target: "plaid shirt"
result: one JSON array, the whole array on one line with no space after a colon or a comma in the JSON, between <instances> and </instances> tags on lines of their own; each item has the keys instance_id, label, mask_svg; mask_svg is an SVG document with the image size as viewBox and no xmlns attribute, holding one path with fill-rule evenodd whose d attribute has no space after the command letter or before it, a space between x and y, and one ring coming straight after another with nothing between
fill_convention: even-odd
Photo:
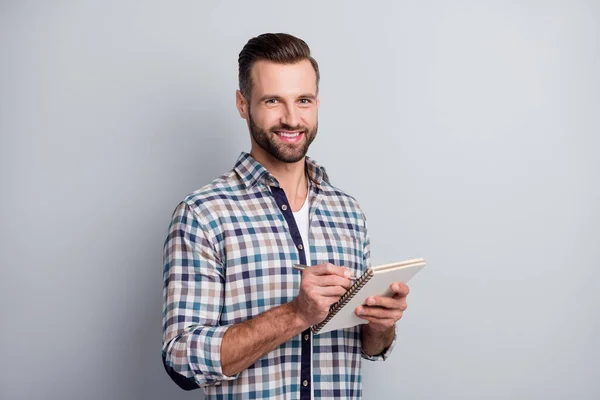
<instances>
[{"instance_id":1,"label":"plaid shirt","mask_svg":"<svg viewBox=\"0 0 600 400\"><path fill-rule=\"evenodd\" d=\"M293 300L298 294L301 274L292 268L293 263L321 264L326 262L347 267L358 277L369 265L369 240L365 217L355 199L330 184L325 169L306 156L306 168L310 183L309 198L310 233L307 253L284 193L275 177L247 153L242 153L232 170L188 196L175 208L164 248L163 333L162 351L164 366L174 381L184 389L204 388L207 399L245 398L310 399L312 390L315 399L355 399L361 397L361 359L382 360L390 353L393 345L381 356L369 357L361 351L361 326L314 335L308 330L266 354L247 369L233 376L223 375L220 360L220 348L225 331L232 325L252 318L272 308Z\"/></svg>"}]
</instances>

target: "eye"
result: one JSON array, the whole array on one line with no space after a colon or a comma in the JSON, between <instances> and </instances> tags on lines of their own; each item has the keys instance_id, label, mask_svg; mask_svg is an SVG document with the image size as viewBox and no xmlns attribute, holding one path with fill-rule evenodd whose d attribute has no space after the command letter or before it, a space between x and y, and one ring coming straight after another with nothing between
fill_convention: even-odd
<instances>
[{"instance_id":1,"label":"eye","mask_svg":"<svg viewBox=\"0 0 600 400\"><path fill-rule=\"evenodd\" d=\"M302 98L304 99L300 99L300 103L303 104L310 104L312 101L311 100L307 98Z\"/></svg>"},{"instance_id":2,"label":"eye","mask_svg":"<svg viewBox=\"0 0 600 400\"><path fill-rule=\"evenodd\" d=\"M269 99L264 102L267 104L275 104L277 103L277 99Z\"/></svg>"}]
</instances>

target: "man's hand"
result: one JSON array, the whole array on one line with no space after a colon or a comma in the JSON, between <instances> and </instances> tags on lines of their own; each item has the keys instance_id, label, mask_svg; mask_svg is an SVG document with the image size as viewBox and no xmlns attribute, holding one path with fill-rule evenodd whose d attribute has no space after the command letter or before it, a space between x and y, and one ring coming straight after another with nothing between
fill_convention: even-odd
<instances>
[{"instance_id":1,"label":"man's hand","mask_svg":"<svg viewBox=\"0 0 600 400\"><path fill-rule=\"evenodd\" d=\"M330 305L339 300L351 285L349 269L328 264L308 267L302 271L302 279L298 296L292 301L271 309L253 318L233 325L224 334L220 349L222 370L225 375L232 376L246 369L260 358L277 347L311 326L324 320L328 313Z\"/></svg>"},{"instance_id":2,"label":"man's hand","mask_svg":"<svg viewBox=\"0 0 600 400\"><path fill-rule=\"evenodd\" d=\"M324 320L328 314L330 306L339 300L342 295L349 289L352 283L349 278L351 276L350 271L346 268L336 266L332 264L326 263L304 269L302 272L302 279L298 296L292 302L295 310L300 317L305 321L308 326L314 325Z\"/></svg>"},{"instance_id":3,"label":"man's hand","mask_svg":"<svg viewBox=\"0 0 600 400\"><path fill-rule=\"evenodd\" d=\"M372 296L366 299L366 304L356 308L355 312L358 317L369 321L368 325L370 330L377 332L382 332L389 331L393 328L395 323L402 318L404 312L407 308L407 304L406 299L409 293L409 287L405 284L401 282L394 282L390 287L394 293L393 297Z\"/></svg>"}]
</instances>

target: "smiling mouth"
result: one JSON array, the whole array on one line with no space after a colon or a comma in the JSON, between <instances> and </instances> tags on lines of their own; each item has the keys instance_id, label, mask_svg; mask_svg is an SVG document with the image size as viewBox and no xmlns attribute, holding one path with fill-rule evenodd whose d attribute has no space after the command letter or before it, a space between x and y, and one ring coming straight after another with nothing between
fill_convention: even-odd
<instances>
[{"instance_id":1,"label":"smiling mouth","mask_svg":"<svg viewBox=\"0 0 600 400\"><path fill-rule=\"evenodd\" d=\"M279 141L286 144L295 145L301 143L303 140L305 131L292 131L282 130L273 131L277 137L278 137Z\"/></svg>"},{"instance_id":2,"label":"smiling mouth","mask_svg":"<svg viewBox=\"0 0 600 400\"><path fill-rule=\"evenodd\" d=\"M301 135L304 132L297 132L279 131L275 131L274 133L282 137L289 138L295 138Z\"/></svg>"}]
</instances>

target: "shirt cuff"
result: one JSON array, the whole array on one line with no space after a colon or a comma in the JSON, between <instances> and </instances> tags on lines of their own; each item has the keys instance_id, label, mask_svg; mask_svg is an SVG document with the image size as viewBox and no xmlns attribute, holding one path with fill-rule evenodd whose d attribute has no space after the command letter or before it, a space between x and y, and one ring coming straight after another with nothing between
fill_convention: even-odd
<instances>
[{"instance_id":1,"label":"shirt cuff","mask_svg":"<svg viewBox=\"0 0 600 400\"><path fill-rule=\"evenodd\" d=\"M188 339L188 362L195 379L200 386L216 385L220 384L220 381L236 379L240 373L230 376L223 374L221 363L221 355L220 351L223 337L226 331L231 326L219 326L215 327L200 327L192 331Z\"/></svg>"},{"instance_id":2,"label":"shirt cuff","mask_svg":"<svg viewBox=\"0 0 600 400\"><path fill-rule=\"evenodd\" d=\"M392 351L395 345L397 337L397 329L395 323L394 326L394 337L392 342L389 347L388 347L381 353L373 356L366 354L361 348L361 352L362 358L371 361L384 361L388 358Z\"/></svg>"}]
</instances>

